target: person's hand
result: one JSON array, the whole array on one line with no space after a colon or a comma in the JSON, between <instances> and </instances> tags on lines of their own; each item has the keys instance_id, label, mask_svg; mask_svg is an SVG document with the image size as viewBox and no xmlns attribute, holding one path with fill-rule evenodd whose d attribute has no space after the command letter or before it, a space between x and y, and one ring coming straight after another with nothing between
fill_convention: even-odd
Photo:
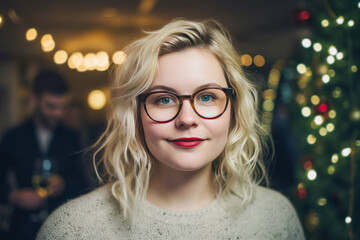
<instances>
[{"instance_id":1,"label":"person's hand","mask_svg":"<svg viewBox=\"0 0 360 240\"><path fill-rule=\"evenodd\" d=\"M65 182L62 177L58 176L59 175L56 175L52 176L48 179L47 180L49 191L49 196L54 197L61 195L64 191L65 187Z\"/></svg>"},{"instance_id":2,"label":"person's hand","mask_svg":"<svg viewBox=\"0 0 360 240\"><path fill-rule=\"evenodd\" d=\"M34 210L39 208L44 205L46 198L40 196L36 193L34 189L29 188L26 188L22 189L16 189L11 192L9 196L9 199L11 203L23 209L30 210Z\"/></svg>"}]
</instances>

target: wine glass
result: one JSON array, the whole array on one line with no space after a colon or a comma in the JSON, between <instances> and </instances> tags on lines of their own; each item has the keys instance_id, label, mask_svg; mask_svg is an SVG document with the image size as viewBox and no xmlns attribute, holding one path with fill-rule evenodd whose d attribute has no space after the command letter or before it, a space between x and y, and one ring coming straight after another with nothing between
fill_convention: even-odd
<instances>
[{"instance_id":1,"label":"wine glass","mask_svg":"<svg viewBox=\"0 0 360 240\"><path fill-rule=\"evenodd\" d=\"M49 215L48 210L48 203L47 198L53 191L50 185L49 184L49 179L56 176L57 164L55 159L54 158L46 157L38 157L40 158L36 158L34 165L32 180L33 187L39 196L43 197L45 199L45 203L44 206L37 216L38 220L45 220L48 215Z\"/></svg>"}]
</instances>

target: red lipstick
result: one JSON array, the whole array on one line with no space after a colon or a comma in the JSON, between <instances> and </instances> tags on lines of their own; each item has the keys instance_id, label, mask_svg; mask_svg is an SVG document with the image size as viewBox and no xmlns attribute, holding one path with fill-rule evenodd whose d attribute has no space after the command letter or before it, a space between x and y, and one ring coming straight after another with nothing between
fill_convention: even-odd
<instances>
[{"instance_id":1,"label":"red lipstick","mask_svg":"<svg viewBox=\"0 0 360 240\"><path fill-rule=\"evenodd\" d=\"M205 140L206 139L197 138L193 138L194 137L190 138L181 138L170 140L169 141L178 146L185 148L193 148L195 147Z\"/></svg>"}]
</instances>

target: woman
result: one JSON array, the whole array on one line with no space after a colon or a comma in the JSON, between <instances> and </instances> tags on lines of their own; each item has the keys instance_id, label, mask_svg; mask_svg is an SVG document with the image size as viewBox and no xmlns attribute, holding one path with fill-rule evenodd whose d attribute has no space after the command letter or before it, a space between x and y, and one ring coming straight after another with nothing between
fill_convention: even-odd
<instances>
[{"instance_id":1,"label":"woman","mask_svg":"<svg viewBox=\"0 0 360 240\"><path fill-rule=\"evenodd\" d=\"M287 199L279 193L257 185L265 178L265 169L262 161L266 138L257 115L257 94L255 88L243 75L237 54L233 47L226 31L215 21L196 22L183 20L175 20L157 31L147 32L147 36L124 48L128 58L116 71L111 91L111 106L107 128L97 143L99 147L96 153L102 152L102 161L107 177L107 184L88 194L65 204L49 217L39 233L38 239L304 239L303 232L295 210Z\"/></svg>"}]
</instances>

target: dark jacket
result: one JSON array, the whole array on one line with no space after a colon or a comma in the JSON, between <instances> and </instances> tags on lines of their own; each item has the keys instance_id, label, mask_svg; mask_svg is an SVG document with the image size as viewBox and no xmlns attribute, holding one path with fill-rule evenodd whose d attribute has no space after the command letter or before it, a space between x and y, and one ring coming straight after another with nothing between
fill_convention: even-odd
<instances>
[{"instance_id":1,"label":"dark jacket","mask_svg":"<svg viewBox=\"0 0 360 240\"><path fill-rule=\"evenodd\" d=\"M0 197L2 202L6 202L10 189L9 185L6 180L6 175L10 169L15 175L16 184L18 189L25 188L33 188L32 179L35 159L39 157L45 157L41 153L35 131L36 131L33 116L18 126L6 131L2 138L0 145ZM73 131L62 125L54 129L53 136L49 148L48 153L46 157L56 159L57 165L57 174L61 176L65 181L65 190L63 194L57 197L49 198L47 206L48 212L52 211L68 199L78 196L81 190L84 186L80 161L81 154L79 152L80 145L78 135ZM37 229L41 224L41 222L34 225L28 218L43 209L29 211L15 207L13 214L10 228L15 231L24 240L24 236L19 232L26 231L26 225L36 233ZM32 239L36 236L28 236L32 234L27 232L28 239Z\"/></svg>"}]
</instances>

